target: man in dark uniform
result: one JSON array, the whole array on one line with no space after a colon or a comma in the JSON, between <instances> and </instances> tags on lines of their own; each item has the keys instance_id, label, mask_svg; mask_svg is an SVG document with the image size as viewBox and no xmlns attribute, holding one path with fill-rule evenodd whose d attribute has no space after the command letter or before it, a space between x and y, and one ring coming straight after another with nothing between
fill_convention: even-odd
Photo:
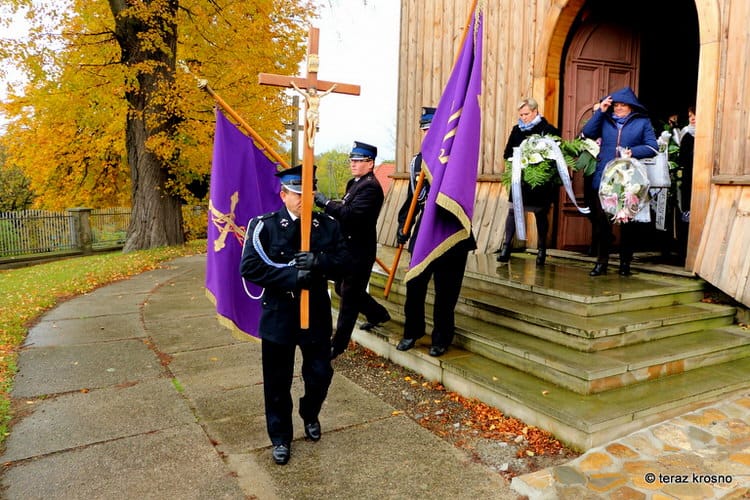
<instances>
[{"instance_id":1,"label":"man in dark uniform","mask_svg":"<svg viewBox=\"0 0 750 500\"><path fill-rule=\"evenodd\" d=\"M291 389L296 346L299 345L302 353L302 376L304 383L304 395L299 402L299 413L303 420L306 437L316 442L322 436L318 416L328 391L333 374L330 358L330 335L332 328L331 308L327 279L339 279L349 257L338 223L331 217L318 213L313 213L311 224L310 251L300 253L301 165L276 174L281 178L283 207L277 211L253 218L248 225L240 268L241 275L247 280L265 288L262 298L262 312L259 325L261 339L265 405L267 430L273 446L273 458L278 465L289 461L293 433ZM299 297L301 289L309 290L309 329L300 329L300 304Z\"/></svg>"},{"instance_id":2,"label":"man in dark uniform","mask_svg":"<svg viewBox=\"0 0 750 500\"><path fill-rule=\"evenodd\" d=\"M340 223L352 260L348 267L346 275L335 283L335 289L341 300L336 330L332 341L331 358L335 358L347 348L358 314L361 313L367 318L360 328L368 330L391 319L388 311L367 293L367 287L376 255L377 241L376 224L384 199L384 192L373 172L377 148L371 145L355 141L350 154L350 167L353 177L348 181L345 195L341 201L330 200L321 193L315 192L315 203Z\"/></svg>"},{"instance_id":3,"label":"man in dark uniform","mask_svg":"<svg viewBox=\"0 0 750 500\"><path fill-rule=\"evenodd\" d=\"M468 252L477 248L473 233L469 239L461 241L427 266L423 272L408 281L404 310L405 318L403 338L397 346L398 350L405 351L414 347L418 339L425 335L425 304L428 286L431 276L434 280L435 298L433 309L433 326L431 347L428 354L435 357L443 355L452 342L455 334L455 323L454 310L459 296L467 259ZM407 197L398 214L399 225L397 235L398 244L406 244L413 226L414 236L409 243L409 252L413 250L430 184L425 179L418 200L411 224L404 230L404 226L413 197L417 179L422 169L422 156L421 152L414 156L410 165L410 183L407 193ZM426 132L430 126L436 108L424 107L420 120L420 129Z\"/></svg>"}]
</instances>

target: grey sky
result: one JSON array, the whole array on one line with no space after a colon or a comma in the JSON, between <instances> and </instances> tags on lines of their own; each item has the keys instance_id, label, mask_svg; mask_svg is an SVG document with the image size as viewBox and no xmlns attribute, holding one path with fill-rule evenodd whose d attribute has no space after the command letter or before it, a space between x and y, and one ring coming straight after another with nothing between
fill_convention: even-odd
<instances>
[{"instance_id":1,"label":"grey sky","mask_svg":"<svg viewBox=\"0 0 750 500\"><path fill-rule=\"evenodd\" d=\"M321 152L341 148L348 152L354 139L378 146L378 161L395 159L396 115L399 53L400 0L318 0L321 6L321 18L313 22L320 30L320 67L318 75L320 79L361 85L361 96L353 96L329 94L322 99L320 106L320 130L316 139L316 151Z\"/></svg>"}]
</instances>

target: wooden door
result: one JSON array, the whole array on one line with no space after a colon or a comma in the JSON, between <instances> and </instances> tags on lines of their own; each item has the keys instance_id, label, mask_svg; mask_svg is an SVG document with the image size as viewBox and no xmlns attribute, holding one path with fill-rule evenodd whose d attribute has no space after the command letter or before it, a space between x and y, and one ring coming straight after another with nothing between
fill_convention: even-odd
<instances>
[{"instance_id":1,"label":"wooden door","mask_svg":"<svg viewBox=\"0 0 750 500\"><path fill-rule=\"evenodd\" d=\"M638 93L640 43L638 35L628 27L602 22L591 21L581 25L573 36L566 57L564 71L562 123L561 131L564 139L571 139L579 135L582 127L592 114L593 104L612 91L629 85ZM587 249L591 242L591 226L587 217L578 211L561 188L559 202L557 206L557 229L556 248L579 251ZM584 179L581 173L573 175L573 187L579 205L584 206Z\"/></svg>"}]
</instances>

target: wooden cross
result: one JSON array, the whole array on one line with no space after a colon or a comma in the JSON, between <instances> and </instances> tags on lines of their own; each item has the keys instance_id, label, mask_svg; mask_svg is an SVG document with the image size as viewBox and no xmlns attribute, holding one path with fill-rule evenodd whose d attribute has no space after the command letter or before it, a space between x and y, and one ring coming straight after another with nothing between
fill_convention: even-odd
<instances>
[{"instance_id":1,"label":"wooden cross","mask_svg":"<svg viewBox=\"0 0 750 500\"><path fill-rule=\"evenodd\" d=\"M314 140L318 123L318 116L320 99L331 92L353 95L360 95L360 86L356 85L318 80L319 58L318 52L319 42L319 28L310 27L308 39L307 70L307 77L293 77L281 75L264 73L259 73L259 84L293 88L305 97L305 114L306 118L304 123L305 137L303 152L302 173L301 243L301 251L310 251L310 239L313 197ZM304 329L309 328L309 291L303 289L300 298L300 326Z\"/></svg>"}]
</instances>

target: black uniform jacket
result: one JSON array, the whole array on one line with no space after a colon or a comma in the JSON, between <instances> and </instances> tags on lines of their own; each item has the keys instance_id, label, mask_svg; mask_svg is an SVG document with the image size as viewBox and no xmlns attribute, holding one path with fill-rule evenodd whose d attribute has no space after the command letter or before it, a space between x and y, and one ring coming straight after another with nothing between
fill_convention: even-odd
<instances>
[{"instance_id":1,"label":"black uniform jacket","mask_svg":"<svg viewBox=\"0 0 750 500\"><path fill-rule=\"evenodd\" d=\"M384 195L381 185L372 172L358 178L349 179L345 195L341 201L330 201L325 208L325 212L338 220L347 243L348 250L357 263L362 262L372 264L375 258L377 243L377 235L376 224L384 199Z\"/></svg>"},{"instance_id":2,"label":"black uniform jacket","mask_svg":"<svg viewBox=\"0 0 750 500\"><path fill-rule=\"evenodd\" d=\"M331 307L327 280L339 279L349 258L338 223L331 216L313 212L310 249L318 258L318 265L314 268L310 294L309 310L310 326L308 330L300 330L300 307L299 303L300 289L297 283L297 268L287 265L299 250L301 242L299 220L293 221L286 208L282 206L280 210L254 218L248 223L247 234L240 266L240 273L247 280L265 288L262 298L262 311L259 328L261 338L282 344L301 344L330 339L332 329ZM257 246L259 245L270 261L276 265L265 262ZM253 236L258 225L262 225L256 243Z\"/></svg>"}]
</instances>

